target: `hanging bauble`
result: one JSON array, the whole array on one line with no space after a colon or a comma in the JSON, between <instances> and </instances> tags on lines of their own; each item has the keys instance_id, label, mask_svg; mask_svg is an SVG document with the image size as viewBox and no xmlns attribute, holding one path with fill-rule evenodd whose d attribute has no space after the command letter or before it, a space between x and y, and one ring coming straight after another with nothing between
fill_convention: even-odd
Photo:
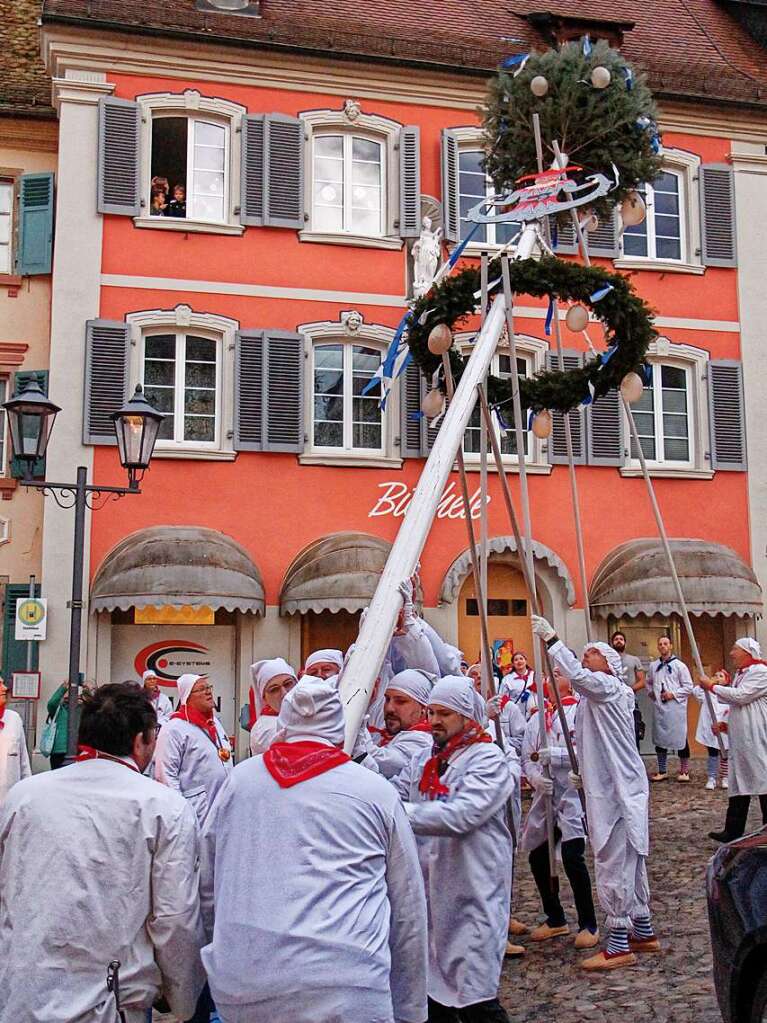
<instances>
[{"instance_id":1,"label":"hanging bauble","mask_svg":"<svg viewBox=\"0 0 767 1023\"><path fill-rule=\"evenodd\" d=\"M553 426L553 422L551 412L547 410L542 410L534 415L532 423L532 431L535 437L542 439L548 438L551 434Z\"/></svg>"},{"instance_id":2,"label":"hanging bauble","mask_svg":"<svg viewBox=\"0 0 767 1023\"><path fill-rule=\"evenodd\" d=\"M594 88L602 90L609 86L611 79L611 74L608 68L600 65L592 69L591 76L591 82Z\"/></svg>"},{"instance_id":3,"label":"hanging bauble","mask_svg":"<svg viewBox=\"0 0 767 1023\"><path fill-rule=\"evenodd\" d=\"M637 373L632 371L625 375L622 380L620 386L620 391L623 398L629 403L633 403L639 400L642 396L644 387L642 379Z\"/></svg>"},{"instance_id":4,"label":"hanging bauble","mask_svg":"<svg viewBox=\"0 0 767 1023\"><path fill-rule=\"evenodd\" d=\"M450 327L446 324L442 323L436 325L430 332L427 343L429 351L435 355L441 355L448 352L452 345L453 341L453 336Z\"/></svg>"},{"instance_id":5,"label":"hanging bauble","mask_svg":"<svg viewBox=\"0 0 767 1023\"><path fill-rule=\"evenodd\" d=\"M640 193L633 191L627 197L621 205L620 210L623 223L625 227L640 225L645 219L646 213L646 208L645 203Z\"/></svg>"},{"instance_id":6,"label":"hanging bauble","mask_svg":"<svg viewBox=\"0 0 767 1023\"><path fill-rule=\"evenodd\" d=\"M587 327L589 320L589 314L587 309L579 304L570 306L567 312L565 319L567 327L572 331L576 332L583 331Z\"/></svg>"},{"instance_id":7,"label":"hanging bauble","mask_svg":"<svg viewBox=\"0 0 767 1023\"><path fill-rule=\"evenodd\" d=\"M530 81L530 89L535 96L541 98L547 94L549 89L549 83L545 76L541 75L537 75Z\"/></svg>"},{"instance_id":8,"label":"hanging bauble","mask_svg":"<svg viewBox=\"0 0 767 1023\"><path fill-rule=\"evenodd\" d=\"M429 391L424 397L421 403L421 411L427 419L434 419L443 412L445 399L443 394L440 390L435 388Z\"/></svg>"},{"instance_id":9,"label":"hanging bauble","mask_svg":"<svg viewBox=\"0 0 767 1023\"><path fill-rule=\"evenodd\" d=\"M599 219L593 212L586 215L583 222L583 229L588 233L593 233L597 231L599 227Z\"/></svg>"}]
</instances>

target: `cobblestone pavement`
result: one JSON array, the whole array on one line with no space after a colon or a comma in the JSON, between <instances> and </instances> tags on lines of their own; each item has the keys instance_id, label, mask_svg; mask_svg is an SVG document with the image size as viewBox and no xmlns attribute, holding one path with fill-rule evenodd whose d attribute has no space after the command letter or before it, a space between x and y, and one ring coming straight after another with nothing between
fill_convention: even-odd
<instances>
[{"instance_id":1,"label":"cobblestone pavement","mask_svg":"<svg viewBox=\"0 0 767 1023\"><path fill-rule=\"evenodd\" d=\"M654 926L664 946L661 954L641 956L635 967L595 976L582 972L578 962L590 953L576 952L572 945L575 933L575 915L567 880L562 876L562 900L574 933L536 946L525 938L515 939L529 948L525 957L505 960L500 996L513 1023L652 1023L721 1023L711 976L711 953L705 894L705 869L717 845L707 837L707 832L723 825L727 792L705 790L705 760L693 764L691 784L685 785L672 780L651 786L651 851L648 865ZM520 858L515 874L514 916L533 927L542 917L537 894L526 859ZM757 828L761 821L752 809L750 824ZM647 762L654 771L654 757Z\"/></svg>"}]
</instances>

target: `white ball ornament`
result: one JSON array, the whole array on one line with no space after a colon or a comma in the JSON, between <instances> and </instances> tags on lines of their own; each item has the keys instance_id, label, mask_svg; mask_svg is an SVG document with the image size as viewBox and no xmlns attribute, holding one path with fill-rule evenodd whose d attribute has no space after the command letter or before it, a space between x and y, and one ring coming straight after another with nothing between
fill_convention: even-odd
<instances>
[{"instance_id":1,"label":"white ball ornament","mask_svg":"<svg viewBox=\"0 0 767 1023\"><path fill-rule=\"evenodd\" d=\"M453 342L453 336L448 324L437 324L431 331L428 338L427 345L430 352L435 355L441 355L449 351Z\"/></svg>"},{"instance_id":2,"label":"white ball ornament","mask_svg":"<svg viewBox=\"0 0 767 1023\"><path fill-rule=\"evenodd\" d=\"M601 66L596 66L591 73L591 82L594 88L599 89L604 89L609 86L611 79L611 74L607 67Z\"/></svg>"},{"instance_id":3,"label":"white ball ornament","mask_svg":"<svg viewBox=\"0 0 767 1023\"><path fill-rule=\"evenodd\" d=\"M589 320L589 314L587 309L581 305L577 304L570 307L566 314L565 321L568 328L572 331L576 332L583 331L587 327Z\"/></svg>"},{"instance_id":4,"label":"white ball ornament","mask_svg":"<svg viewBox=\"0 0 767 1023\"><path fill-rule=\"evenodd\" d=\"M548 438L551 434L553 426L553 422L551 412L547 410L543 410L535 414L532 423L532 431L535 437L542 439Z\"/></svg>"},{"instance_id":5,"label":"white ball ornament","mask_svg":"<svg viewBox=\"0 0 767 1023\"><path fill-rule=\"evenodd\" d=\"M640 224L645 220L646 212L645 202L639 192L633 191L626 198L621 205L621 216L624 226L635 226Z\"/></svg>"},{"instance_id":6,"label":"white ball ornament","mask_svg":"<svg viewBox=\"0 0 767 1023\"><path fill-rule=\"evenodd\" d=\"M434 419L443 411L444 405L444 395L440 390L435 388L429 391L424 397L421 403L421 411L427 419Z\"/></svg>"},{"instance_id":7,"label":"white ball ornament","mask_svg":"<svg viewBox=\"0 0 767 1023\"><path fill-rule=\"evenodd\" d=\"M632 371L625 375L621 381L620 390L622 397L629 403L633 403L637 401L642 397L644 386L642 379L637 373Z\"/></svg>"},{"instance_id":8,"label":"white ball ornament","mask_svg":"<svg viewBox=\"0 0 767 1023\"><path fill-rule=\"evenodd\" d=\"M531 91L536 97L541 98L547 94L549 89L549 84L547 79L542 75L538 75L531 79L530 85Z\"/></svg>"}]
</instances>

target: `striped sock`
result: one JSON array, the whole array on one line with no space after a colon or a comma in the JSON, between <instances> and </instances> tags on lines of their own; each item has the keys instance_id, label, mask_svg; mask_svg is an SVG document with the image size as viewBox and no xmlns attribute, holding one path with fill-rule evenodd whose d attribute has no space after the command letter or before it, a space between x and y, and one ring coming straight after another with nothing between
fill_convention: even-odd
<instances>
[{"instance_id":1,"label":"striped sock","mask_svg":"<svg viewBox=\"0 0 767 1023\"><path fill-rule=\"evenodd\" d=\"M667 773L667 754L657 754L658 773L663 774Z\"/></svg>"},{"instance_id":2,"label":"striped sock","mask_svg":"<svg viewBox=\"0 0 767 1023\"><path fill-rule=\"evenodd\" d=\"M716 780L719 764L719 757L709 755L707 761L707 775L710 780Z\"/></svg>"},{"instance_id":3,"label":"striped sock","mask_svg":"<svg viewBox=\"0 0 767 1023\"><path fill-rule=\"evenodd\" d=\"M637 917L632 920L633 936L639 940L643 941L653 939L655 936L649 915L645 917Z\"/></svg>"},{"instance_id":4,"label":"striped sock","mask_svg":"<svg viewBox=\"0 0 767 1023\"><path fill-rule=\"evenodd\" d=\"M629 953L628 934L628 929L624 927L612 927L609 933L607 948L607 955L616 955Z\"/></svg>"},{"instance_id":5,"label":"striped sock","mask_svg":"<svg viewBox=\"0 0 767 1023\"><path fill-rule=\"evenodd\" d=\"M689 774L689 758L680 758L680 773L685 775Z\"/></svg>"},{"instance_id":6,"label":"striped sock","mask_svg":"<svg viewBox=\"0 0 767 1023\"><path fill-rule=\"evenodd\" d=\"M719 757L719 778L724 779L728 778L729 758L727 757Z\"/></svg>"}]
</instances>

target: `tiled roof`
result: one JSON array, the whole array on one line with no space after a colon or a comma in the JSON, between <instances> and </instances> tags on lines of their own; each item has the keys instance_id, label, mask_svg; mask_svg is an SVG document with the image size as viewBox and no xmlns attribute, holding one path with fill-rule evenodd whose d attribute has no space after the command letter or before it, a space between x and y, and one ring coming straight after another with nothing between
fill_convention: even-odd
<instances>
[{"instance_id":1,"label":"tiled roof","mask_svg":"<svg viewBox=\"0 0 767 1023\"><path fill-rule=\"evenodd\" d=\"M24 114L36 116L55 116L51 104L51 93L50 82L41 59L38 20L40 16L42 4L39 0L16 0L3 6L3 13L0 22L0 114Z\"/></svg>"},{"instance_id":2,"label":"tiled roof","mask_svg":"<svg viewBox=\"0 0 767 1023\"><path fill-rule=\"evenodd\" d=\"M546 11L556 16L636 23L625 35L623 49L628 58L647 69L653 86L659 94L767 105L767 59L748 33L714 0L517 0L505 5L492 0L333 0L321 5L314 0L262 0L262 18L198 12L195 0L164 0L163 4L149 5L131 0L44 0L44 21L72 21L158 35L201 36L212 42L313 50L342 57L357 56L397 62L437 65L468 72L484 72L496 66L504 55L544 43L526 16Z\"/></svg>"}]
</instances>

